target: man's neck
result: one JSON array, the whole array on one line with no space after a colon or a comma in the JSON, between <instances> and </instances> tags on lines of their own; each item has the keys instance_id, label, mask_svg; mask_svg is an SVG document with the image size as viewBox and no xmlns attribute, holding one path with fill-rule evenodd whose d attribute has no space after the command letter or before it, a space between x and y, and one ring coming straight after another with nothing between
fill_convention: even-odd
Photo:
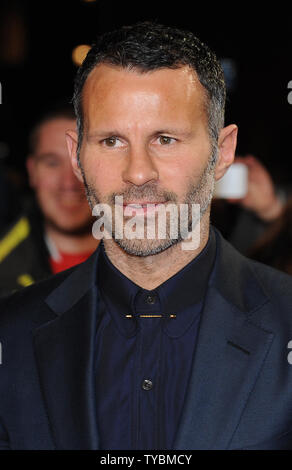
<instances>
[{"instance_id":1,"label":"man's neck","mask_svg":"<svg viewBox=\"0 0 292 470\"><path fill-rule=\"evenodd\" d=\"M88 252L93 252L96 248L99 242L93 237L91 233L86 233L81 235L71 234L64 233L55 229L49 225L45 225L45 231L46 235L51 241L59 252L74 254L84 253Z\"/></svg>"},{"instance_id":2,"label":"man's neck","mask_svg":"<svg viewBox=\"0 0 292 470\"><path fill-rule=\"evenodd\" d=\"M200 227L200 245L194 250L183 250L181 242L174 245L162 252L157 254L144 257L141 257L127 254L123 249L118 246L114 240L110 239L105 239L104 244L107 255L114 266L122 273L136 284L145 289L150 290L154 289L181 270L190 262L199 255L206 245L209 237L209 214L205 213L201 220Z\"/></svg>"}]
</instances>

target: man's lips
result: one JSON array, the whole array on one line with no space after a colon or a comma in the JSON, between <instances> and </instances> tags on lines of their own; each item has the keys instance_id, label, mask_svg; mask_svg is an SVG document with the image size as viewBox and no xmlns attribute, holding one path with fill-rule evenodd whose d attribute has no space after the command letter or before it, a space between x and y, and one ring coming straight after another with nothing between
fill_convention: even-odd
<instances>
[{"instance_id":1,"label":"man's lips","mask_svg":"<svg viewBox=\"0 0 292 470\"><path fill-rule=\"evenodd\" d=\"M137 202L133 202L123 203L123 209L125 213L129 212L128 216L129 214L130 216L133 210L136 214L136 215L154 212L158 207L163 205L166 204L166 201L141 201Z\"/></svg>"},{"instance_id":2,"label":"man's lips","mask_svg":"<svg viewBox=\"0 0 292 470\"><path fill-rule=\"evenodd\" d=\"M129 206L132 207L143 207L149 205L157 205L164 204L167 202L165 201L143 201L139 202L131 202L123 203L123 207Z\"/></svg>"}]
</instances>

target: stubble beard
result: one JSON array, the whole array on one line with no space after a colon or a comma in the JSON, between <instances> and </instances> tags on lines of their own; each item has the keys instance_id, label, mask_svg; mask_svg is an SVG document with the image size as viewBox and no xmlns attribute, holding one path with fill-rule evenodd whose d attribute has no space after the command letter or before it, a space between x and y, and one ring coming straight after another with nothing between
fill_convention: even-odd
<instances>
[{"instance_id":1,"label":"stubble beard","mask_svg":"<svg viewBox=\"0 0 292 470\"><path fill-rule=\"evenodd\" d=\"M143 239L129 239L125 237L121 239L115 238L115 214L114 205L116 196L123 196L123 201L133 201L146 200L150 203L159 201L168 204L188 204L188 231L190 232L194 226L192 220L192 204L199 204L199 216L195 226L206 212L210 205L213 196L215 180L214 175L215 165L217 158L217 148L213 148L211 156L198 181L194 184L194 177L190 182L185 197L183 201L179 201L176 193L168 191L162 191L157 188L156 184L150 183L139 187L135 186L130 187L126 191L118 193L113 193L108 197L106 201L101 201L92 185L87 180L81 164L80 167L82 173L87 199L92 210L96 204L105 203L111 206L113 215L111 236L117 245L128 254L140 257L145 257L158 254L176 245L184 240L184 235L179 229L177 238L171 238L170 233L170 220L167 216L166 225L166 237L162 239L157 238L151 239L146 238L146 229L147 223L145 223L145 235ZM178 206L178 227L180 227L180 212ZM154 223L157 225L157 217Z\"/></svg>"}]
</instances>

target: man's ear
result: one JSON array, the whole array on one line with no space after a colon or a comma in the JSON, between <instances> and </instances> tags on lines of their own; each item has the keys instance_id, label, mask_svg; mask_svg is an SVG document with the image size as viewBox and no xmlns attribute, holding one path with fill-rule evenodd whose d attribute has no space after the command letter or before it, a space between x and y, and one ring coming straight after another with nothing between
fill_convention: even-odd
<instances>
[{"instance_id":1,"label":"man's ear","mask_svg":"<svg viewBox=\"0 0 292 470\"><path fill-rule=\"evenodd\" d=\"M67 132L66 130L66 140L69 154L71 161L72 166L74 173L79 180L83 183L83 179L77 156L78 140L78 135L76 131L72 130L68 130Z\"/></svg>"},{"instance_id":2,"label":"man's ear","mask_svg":"<svg viewBox=\"0 0 292 470\"><path fill-rule=\"evenodd\" d=\"M234 123L230 125L225 127L220 131L218 142L218 147L219 151L218 156L215 173L215 180L219 180L225 173L234 160L236 146L237 142L237 138L238 128Z\"/></svg>"},{"instance_id":3,"label":"man's ear","mask_svg":"<svg viewBox=\"0 0 292 470\"><path fill-rule=\"evenodd\" d=\"M35 188L36 184L37 177L36 174L36 163L35 159L33 155L29 155L26 160L26 167L28 175L29 180L29 184L31 188Z\"/></svg>"}]
</instances>

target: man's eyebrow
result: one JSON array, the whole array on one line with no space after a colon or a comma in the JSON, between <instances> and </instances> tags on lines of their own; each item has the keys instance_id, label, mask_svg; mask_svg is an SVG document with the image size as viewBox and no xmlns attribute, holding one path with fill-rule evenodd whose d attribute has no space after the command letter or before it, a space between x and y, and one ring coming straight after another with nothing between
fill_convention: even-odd
<instances>
[{"instance_id":1,"label":"man's eyebrow","mask_svg":"<svg viewBox=\"0 0 292 470\"><path fill-rule=\"evenodd\" d=\"M165 127L154 132L153 135L153 136L158 135L170 134L171 135L178 135L184 137L189 137L193 134L193 130L187 129L177 128L169 127Z\"/></svg>"},{"instance_id":2,"label":"man's eyebrow","mask_svg":"<svg viewBox=\"0 0 292 470\"><path fill-rule=\"evenodd\" d=\"M121 132L117 130L113 129L109 130L102 130L85 133L86 138L88 141L93 140L95 140L99 138L103 138L113 136L122 136Z\"/></svg>"},{"instance_id":3,"label":"man's eyebrow","mask_svg":"<svg viewBox=\"0 0 292 470\"><path fill-rule=\"evenodd\" d=\"M192 134L193 136L193 130L187 129L183 129L170 127L166 127L154 131L150 134L151 136L152 137L165 134L178 135L186 138L191 136ZM110 130L102 130L90 132L86 133L86 139L89 141L95 140L99 138L103 138L107 137L114 136L124 137L124 134L120 131L116 129L112 129Z\"/></svg>"}]
</instances>

